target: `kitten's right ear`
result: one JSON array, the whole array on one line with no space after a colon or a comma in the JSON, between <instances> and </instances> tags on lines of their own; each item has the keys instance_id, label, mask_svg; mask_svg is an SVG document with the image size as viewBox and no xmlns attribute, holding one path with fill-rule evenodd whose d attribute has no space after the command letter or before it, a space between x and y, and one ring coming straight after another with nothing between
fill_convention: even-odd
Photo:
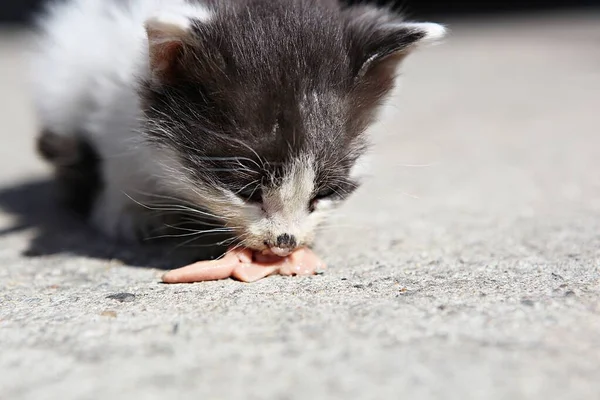
<instances>
[{"instance_id":1,"label":"kitten's right ear","mask_svg":"<svg viewBox=\"0 0 600 400\"><path fill-rule=\"evenodd\" d=\"M398 67L410 53L421 45L438 41L445 35L446 29L440 24L407 22L402 17L385 8L367 5L355 5L344 9L343 14L346 23L345 32L349 59L353 82L352 97L356 110L365 110L365 112L356 114L361 118L355 118L355 122L362 130L373 120L377 108L391 91L395 84Z\"/></svg>"},{"instance_id":2,"label":"kitten's right ear","mask_svg":"<svg viewBox=\"0 0 600 400\"><path fill-rule=\"evenodd\" d=\"M347 22L346 31L348 39L353 72L358 79L370 78L382 81L388 81L393 79L396 67L405 57L422 44L436 42L444 37L446 30L442 25L431 23L423 23L407 22L400 16L386 9L372 6L351 6L344 11Z\"/></svg>"},{"instance_id":3,"label":"kitten's right ear","mask_svg":"<svg viewBox=\"0 0 600 400\"><path fill-rule=\"evenodd\" d=\"M191 21L186 18L166 18L152 18L146 21L145 25L148 41L148 48L149 64L152 81L157 84L167 84L174 81L178 66L183 53L184 47L190 36Z\"/></svg>"}]
</instances>

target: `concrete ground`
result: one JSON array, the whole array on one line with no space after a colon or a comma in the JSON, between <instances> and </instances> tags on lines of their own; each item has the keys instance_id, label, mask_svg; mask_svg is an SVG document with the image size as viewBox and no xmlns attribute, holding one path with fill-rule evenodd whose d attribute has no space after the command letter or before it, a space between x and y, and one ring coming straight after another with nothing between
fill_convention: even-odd
<instances>
[{"instance_id":1,"label":"concrete ground","mask_svg":"<svg viewBox=\"0 0 600 400\"><path fill-rule=\"evenodd\" d=\"M253 284L225 281L169 286L158 283L159 270L140 266L155 265L158 259L102 240L57 210L49 195L45 168L31 152L35 125L23 84L22 37L3 34L0 47L0 399L157 399L161 398L320 399L596 399L600 390L600 14L587 13L456 22L447 44L416 53L405 65L403 86L386 111L375 133L378 156L372 181L347 204L338 223L323 234L318 248L331 266L324 275L306 278L273 277Z\"/></svg>"}]
</instances>

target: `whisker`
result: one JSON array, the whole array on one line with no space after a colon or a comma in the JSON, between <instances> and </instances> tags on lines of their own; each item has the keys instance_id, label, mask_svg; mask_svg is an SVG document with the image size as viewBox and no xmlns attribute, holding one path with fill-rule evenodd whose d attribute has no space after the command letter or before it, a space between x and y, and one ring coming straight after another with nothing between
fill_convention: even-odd
<instances>
[{"instance_id":1,"label":"whisker","mask_svg":"<svg viewBox=\"0 0 600 400\"><path fill-rule=\"evenodd\" d=\"M239 194L240 193L249 186L251 185L259 182L259 180L255 180L247 184L237 191L236 190L235 194ZM253 194L256 189L255 187L255 190L251 193Z\"/></svg>"},{"instance_id":2,"label":"whisker","mask_svg":"<svg viewBox=\"0 0 600 400\"><path fill-rule=\"evenodd\" d=\"M147 238L144 240L151 240L163 238L175 238L180 237L199 236L207 234L211 234L227 232L229 233L233 231L232 230L224 228L222 229L216 229L204 231L197 231L189 233L181 234L168 234L152 237Z\"/></svg>"},{"instance_id":3,"label":"whisker","mask_svg":"<svg viewBox=\"0 0 600 400\"><path fill-rule=\"evenodd\" d=\"M174 251L180 248L186 246L191 247L193 246L188 246L190 242L191 243L202 238L203 237L197 236L195 236L190 239L185 241L184 242L177 245L176 245L172 251ZM197 248L199 246L204 247L215 247L215 243L208 243L210 244L200 245L196 245ZM216 232L215 235L223 232Z\"/></svg>"},{"instance_id":4,"label":"whisker","mask_svg":"<svg viewBox=\"0 0 600 400\"><path fill-rule=\"evenodd\" d=\"M184 228L178 225L184 225L182 224L176 225L166 224L164 225L170 228L180 230L192 232L198 232L201 230L197 229L189 228ZM215 229L224 229L231 230L240 229L237 227L229 227L221 226L218 228Z\"/></svg>"},{"instance_id":5,"label":"whisker","mask_svg":"<svg viewBox=\"0 0 600 400\"><path fill-rule=\"evenodd\" d=\"M439 162L434 162L436 163L420 164L397 164L395 165L399 167L416 168L424 168L429 167L436 166L440 164Z\"/></svg>"},{"instance_id":6,"label":"whisker","mask_svg":"<svg viewBox=\"0 0 600 400\"><path fill-rule=\"evenodd\" d=\"M222 218L222 217L206 212L202 211L183 205L171 205L163 207L152 207L139 201L135 199L125 192L121 192L124 194L131 200L137 204L147 209L155 211L187 211L191 213L196 214L207 216L218 219Z\"/></svg>"}]
</instances>

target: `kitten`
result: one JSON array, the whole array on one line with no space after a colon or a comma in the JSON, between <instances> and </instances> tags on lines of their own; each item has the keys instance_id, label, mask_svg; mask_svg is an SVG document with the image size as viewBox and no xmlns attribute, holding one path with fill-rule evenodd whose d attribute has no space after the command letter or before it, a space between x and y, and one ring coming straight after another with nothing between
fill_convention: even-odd
<instances>
[{"instance_id":1,"label":"kitten","mask_svg":"<svg viewBox=\"0 0 600 400\"><path fill-rule=\"evenodd\" d=\"M209 226L218 225L244 246L285 255L302 245L310 245L320 223L359 186L362 160L368 145L366 131L395 83L397 66L416 46L441 39L446 30L438 24L407 22L389 10L372 6L343 6L333 0L72 0L53 4L40 22L40 34L33 65L33 89L43 132L37 140L40 153L54 165L58 179L73 207L88 214L92 224L113 238L132 240L147 237L176 223L179 217L167 211L177 211Z\"/></svg>"}]
</instances>

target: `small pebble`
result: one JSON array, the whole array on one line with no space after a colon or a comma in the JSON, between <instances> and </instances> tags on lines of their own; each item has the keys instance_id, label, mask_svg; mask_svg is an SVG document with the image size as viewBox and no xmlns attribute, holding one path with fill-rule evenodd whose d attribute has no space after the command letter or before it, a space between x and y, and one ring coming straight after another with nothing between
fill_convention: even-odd
<instances>
[{"instance_id":1,"label":"small pebble","mask_svg":"<svg viewBox=\"0 0 600 400\"><path fill-rule=\"evenodd\" d=\"M116 318L117 317L117 313L114 311L108 310L104 310L100 315L104 317Z\"/></svg>"},{"instance_id":2,"label":"small pebble","mask_svg":"<svg viewBox=\"0 0 600 400\"><path fill-rule=\"evenodd\" d=\"M135 300L135 294L129 293L116 293L118 294L113 294L106 297L108 299L117 300L115 301L124 302L131 302Z\"/></svg>"}]
</instances>

